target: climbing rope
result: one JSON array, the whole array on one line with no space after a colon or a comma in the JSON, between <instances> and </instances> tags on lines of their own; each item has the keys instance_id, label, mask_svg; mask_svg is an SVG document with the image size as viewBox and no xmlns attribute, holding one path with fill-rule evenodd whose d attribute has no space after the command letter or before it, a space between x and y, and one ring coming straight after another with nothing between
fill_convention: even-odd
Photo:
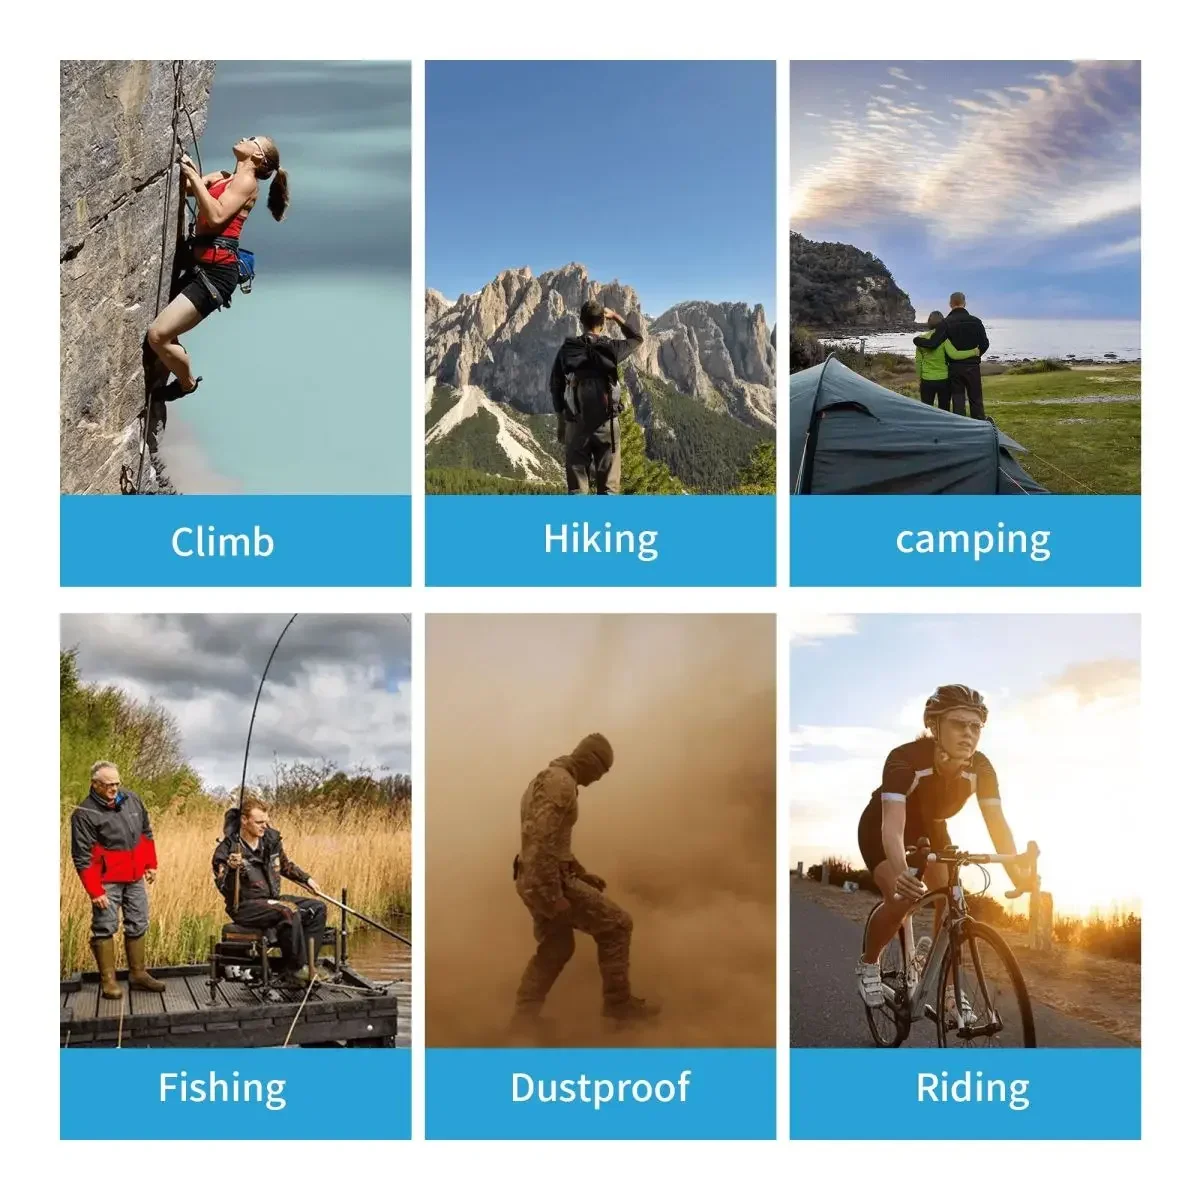
<instances>
[{"instance_id":1,"label":"climbing rope","mask_svg":"<svg viewBox=\"0 0 1200 1200\"><path fill-rule=\"evenodd\" d=\"M164 190L160 250L160 261L156 288L154 318L160 313L170 214L171 178L178 139L179 114L183 104L183 60L173 60L172 67L174 86L170 149L166 183ZM148 442L151 414L150 390L147 386L145 393L138 469L136 479L131 485L129 466L123 466L120 475L121 494L140 494Z\"/></svg>"}]
</instances>

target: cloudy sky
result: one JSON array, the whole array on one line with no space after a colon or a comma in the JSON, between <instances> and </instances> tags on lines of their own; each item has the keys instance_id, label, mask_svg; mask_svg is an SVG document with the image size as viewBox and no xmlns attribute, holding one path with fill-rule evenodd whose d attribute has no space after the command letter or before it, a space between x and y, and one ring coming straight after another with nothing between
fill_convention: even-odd
<instances>
[{"instance_id":1,"label":"cloudy sky","mask_svg":"<svg viewBox=\"0 0 1200 1200\"><path fill-rule=\"evenodd\" d=\"M912 616L810 616L793 625L791 637L790 752L790 861L809 864L833 853L860 865L856 823L880 779L887 752L921 733L924 698L940 683L962 682L983 692L991 713L979 746L996 767L1006 814L1019 847L1032 839L1040 844L1043 881L1059 909L1086 912L1092 906L1136 902L1141 892L1125 838L1129 801L1138 792L1139 620L1129 615ZM992 847L974 800L950 824L955 844L986 852Z\"/></svg>"},{"instance_id":2,"label":"cloudy sky","mask_svg":"<svg viewBox=\"0 0 1200 1200\"><path fill-rule=\"evenodd\" d=\"M791 69L791 228L813 239L849 242L879 255L920 312L943 307L951 290L965 290L970 308L990 317L1138 317L1140 306L1140 69L1137 63L1001 62L793 62Z\"/></svg>"},{"instance_id":3,"label":"cloudy sky","mask_svg":"<svg viewBox=\"0 0 1200 1200\"><path fill-rule=\"evenodd\" d=\"M299 615L284 638L271 666L255 722L248 777L270 776L274 755L286 762L330 760L346 770L362 765L385 772L411 772L411 640L409 623L402 615ZM264 665L288 615L105 615L63 615L61 629L62 648L78 647L79 674L84 682L116 685L139 700L157 700L178 720L185 755L209 787L234 787L238 783L252 705Z\"/></svg>"},{"instance_id":4,"label":"cloudy sky","mask_svg":"<svg viewBox=\"0 0 1200 1200\"><path fill-rule=\"evenodd\" d=\"M762 304L773 323L775 291L775 65L771 62L429 62L426 67L426 283L452 299L482 287L504 269L530 266L536 274L579 261L594 279L620 281L635 288L646 312L655 316L683 300L723 300Z\"/></svg>"},{"instance_id":5,"label":"cloudy sky","mask_svg":"<svg viewBox=\"0 0 1200 1200\"><path fill-rule=\"evenodd\" d=\"M280 224L266 210L266 186L242 233L242 244L255 252L257 273L251 296L235 292L232 307L212 315L183 340L205 382L194 403L173 406L163 453L177 485L185 492L397 493L410 491L411 64L404 62L218 62L200 149L205 172L233 168L232 145L242 137L264 134L276 140L289 181L292 206Z\"/></svg>"}]
</instances>

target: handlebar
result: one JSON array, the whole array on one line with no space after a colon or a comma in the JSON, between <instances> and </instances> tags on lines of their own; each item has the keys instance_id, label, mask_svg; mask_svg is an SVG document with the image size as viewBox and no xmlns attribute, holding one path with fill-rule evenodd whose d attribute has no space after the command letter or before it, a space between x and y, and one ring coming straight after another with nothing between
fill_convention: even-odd
<instances>
[{"instance_id":1,"label":"handlebar","mask_svg":"<svg viewBox=\"0 0 1200 1200\"><path fill-rule=\"evenodd\" d=\"M910 868L916 868L909 873L918 873L927 865L939 862L961 865L1020 865L1036 876L1038 858L1041 853L1035 841L1029 841L1024 852L1013 854L973 854L952 846L936 851L931 851L928 838L921 838L915 848L906 848L906 858ZM1005 895L1009 900L1018 898L1029 890L1019 888L1006 891ZM897 893L895 899L902 899Z\"/></svg>"}]
</instances>

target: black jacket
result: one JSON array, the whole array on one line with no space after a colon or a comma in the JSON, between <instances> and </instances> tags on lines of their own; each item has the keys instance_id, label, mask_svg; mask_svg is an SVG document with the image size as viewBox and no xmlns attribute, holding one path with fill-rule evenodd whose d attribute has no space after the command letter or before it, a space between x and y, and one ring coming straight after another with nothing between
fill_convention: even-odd
<instances>
[{"instance_id":1,"label":"black jacket","mask_svg":"<svg viewBox=\"0 0 1200 1200\"><path fill-rule=\"evenodd\" d=\"M968 312L965 308L952 309L932 333L913 337L914 344L931 350L948 339L955 348L963 351L978 349L981 358L987 351L990 344L982 321ZM955 366L954 360L949 361L951 371Z\"/></svg>"},{"instance_id":2,"label":"black jacket","mask_svg":"<svg viewBox=\"0 0 1200 1200\"><path fill-rule=\"evenodd\" d=\"M575 376L577 383L577 395L582 417L587 424L597 426L607 420L609 400L618 382L618 366L633 354L643 342L643 336L630 326L622 322L620 326L623 339L588 333L566 339L556 356L550 379L550 389L553 406L556 414L569 417L565 396L569 376Z\"/></svg>"},{"instance_id":3,"label":"black jacket","mask_svg":"<svg viewBox=\"0 0 1200 1200\"><path fill-rule=\"evenodd\" d=\"M225 899L227 912L233 917L234 880L237 873L228 868L228 859L235 849L240 849L243 859L239 892L239 904L252 900L277 899L282 894L281 877L306 885L311 876L287 857L279 831L269 826L254 850L240 838L240 816L238 808L230 808L225 817L225 837L218 845L211 861L215 885Z\"/></svg>"}]
</instances>

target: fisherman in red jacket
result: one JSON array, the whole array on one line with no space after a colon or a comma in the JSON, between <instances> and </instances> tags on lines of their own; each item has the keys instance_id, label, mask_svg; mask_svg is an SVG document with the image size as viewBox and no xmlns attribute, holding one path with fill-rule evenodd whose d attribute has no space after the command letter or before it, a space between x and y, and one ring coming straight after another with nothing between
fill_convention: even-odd
<instances>
[{"instance_id":1,"label":"fisherman in red jacket","mask_svg":"<svg viewBox=\"0 0 1200 1200\"><path fill-rule=\"evenodd\" d=\"M149 924L149 903L145 884L154 882L158 860L147 810L135 793L122 790L119 769L111 762L99 761L92 767L90 792L86 800L71 814L71 848L73 863L92 902L92 947L100 976L102 996L120 1000L124 994L116 979L114 938L122 912L130 988L162 993L167 985L150 976L145 969L144 940Z\"/></svg>"}]
</instances>

